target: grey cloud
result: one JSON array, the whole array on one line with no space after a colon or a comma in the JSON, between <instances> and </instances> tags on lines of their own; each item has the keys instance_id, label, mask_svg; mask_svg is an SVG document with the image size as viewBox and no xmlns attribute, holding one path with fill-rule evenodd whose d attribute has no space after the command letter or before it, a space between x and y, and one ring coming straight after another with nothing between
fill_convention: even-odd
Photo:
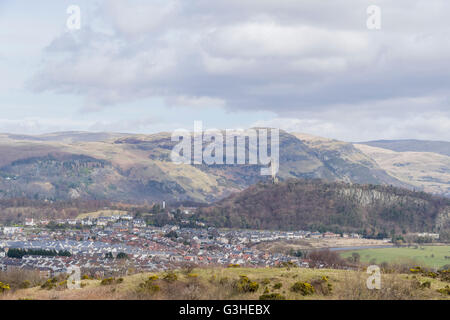
<instances>
[{"instance_id":1,"label":"grey cloud","mask_svg":"<svg viewBox=\"0 0 450 320\"><path fill-rule=\"evenodd\" d=\"M383 108L386 117L399 120L411 99L425 99L435 96L443 98L439 103L413 104L413 108L424 107L447 118L450 77L448 58L450 51L450 27L444 14L450 10L450 3L442 0L431 2L423 0L377 1L382 9L382 31L372 31L365 29L366 9L370 1L348 0L327 1L223 0L169 1L136 1L126 4L122 1L104 1L99 19L110 28L109 33L86 27L77 34L68 33L55 40L47 49L42 68L31 82L34 90L78 94L86 97L86 107L94 110L111 105L155 96L164 97L169 105L180 103L193 105L209 103L223 106L231 110L251 109L272 111L282 116L301 115L307 113L325 116L343 108L357 113L362 108L373 109L372 116L383 118L379 105L389 105L386 101L398 101L389 108Z\"/></svg>"}]
</instances>

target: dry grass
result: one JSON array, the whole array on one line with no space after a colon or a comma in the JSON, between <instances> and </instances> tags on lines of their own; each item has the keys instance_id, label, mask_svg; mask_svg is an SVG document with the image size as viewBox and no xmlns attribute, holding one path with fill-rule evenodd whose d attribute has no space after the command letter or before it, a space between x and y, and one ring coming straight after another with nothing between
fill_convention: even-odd
<instances>
[{"instance_id":1,"label":"dry grass","mask_svg":"<svg viewBox=\"0 0 450 320\"><path fill-rule=\"evenodd\" d=\"M277 293L291 300L312 299L331 299L335 300L346 299L352 300L381 299L393 300L436 299L449 299L436 290L445 287L446 283L437 279L433 279L417 275L392 273L382 275L381 290L369 290L366 286L367 274L363 271L353 271L329 269L269 268L250 269L246 268L210 268L196 269L188 274L182 271L176 271L178 280L170 282L163 279L164 274L157 274L158 278L150 283L158 286L160 290L142 290L139 285L145 282L152 274L138 274L126 277L122 283L110 285L100 285L100 280L83 280L84 288L77 290L45 290L38 287L19 290L2 295L2 299L86 300L139 300L143 299L160 300L213 300L258 300L267 287L270 293ZM303 296L290 290L293 284L299 281L315 284L319 282L325 275L332 287L332 294L324 294L318 289L313 295ZM251 280L260 283L257 292L245 293L236 291L233 284L242 275L247 275ZM430 288L420 288L419 284L430 280ZM276 284L281 284L280 288L274 288Z\"/></svg>"}]
</instances>

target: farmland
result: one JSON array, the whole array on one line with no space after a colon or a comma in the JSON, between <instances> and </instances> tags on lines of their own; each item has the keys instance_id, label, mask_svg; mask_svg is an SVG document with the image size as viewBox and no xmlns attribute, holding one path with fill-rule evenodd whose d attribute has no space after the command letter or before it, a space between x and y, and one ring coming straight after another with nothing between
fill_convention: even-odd
<instances>
[{"instance_id":1,"label":"farmland","mask_svg":"<svg viewBox=\"0 0 450 320\"><path fill-rule=\"evenodd\" d=\"M450 258L445 259L446 256L450 257L450 246L415 246L413 247L387 248L353 250L342 252L341 255L344 258L348 258L355 252L359 254L361 262L368 263L380 264L384 262L393 263L400 263L417 264L433 268L441 268L442 266L450 264Z\"/></svg>"}]
</instances>

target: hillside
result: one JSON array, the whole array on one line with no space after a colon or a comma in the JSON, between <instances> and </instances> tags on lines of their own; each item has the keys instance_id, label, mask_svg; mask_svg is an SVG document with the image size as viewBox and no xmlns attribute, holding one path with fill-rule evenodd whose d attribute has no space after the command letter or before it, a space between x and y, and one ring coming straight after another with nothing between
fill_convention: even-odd
<instances>
[{"instance_id":1,"label":"hillside","mask_svg":"<svg viewBox=\"0 0 450 320\"><path fill-rule=\"evenodd\" d=\"M442 141L435 141L413 140L378 140L376 141L361 142L357 144L369 145L369 146L386 149L399 152L430 152L439 154L447 156L450 156L450 142Z\"/></svg>"},{"instance_id":2,"label":"hillside","mask_svg":"<svg viewBox=\"0 0 450 320\"><path fill-rule=\"evenodd\" d=\"M420 192L415 192L394 187L370 185L362 185L342 183L328 183L317 180L299 180L288 181L276 184L260 183L220 201L212 206L199 210L198 216L208 223L219 227L265 229L298 230L346 232L356 232L371 236L387 237L393 233L436 231L450 228L450 199L436 197Z\"/></svg>"},{"instance_id":3,"label":"hillside","mask_svg":"<svg viewBox=\"0 0 450 320\"><path fill-rule=\"evenodd\" d=\"M407 151L399 152L381 148L360 144L356 144L355 147L372 159L386 172L391 176L405 183L413 186L417 190L423 190L423 191L446 196L450 196L450 157L445 155L433 152L419 152Z\"/></svg>"},{"instance_id":4,"label":"hillside","mask_svg":"<svg viewBox=\"0 0 450 320\"><path fill-rule=\"evenodd\" d=\"M156 200L210 202L223 198L234 192L242 190L253 184L268 179L260 175L260 167L255 165L218 165L214 166L200 165L176 165L170 161L170 153L175 144L171 141L169 132L149 135L134 135L114 133L65 132L36 136L0 134L0 150L3 155L0 159L0 199L18 198L23 197L39 200L97 199L130 202L143 202ZM291 178L322 179L329 181L344 181L362 183L383 184L410 187L412 186L391 176L381 169L376 163L350 144L342 143L336 151L329 145L311 145L291 134L281 131L280 136L280 165L279 178L283 180Z\"/></svg>"},{"instance_id":5,"label":"hillside","mask_svg":"<svg viewBox=\"0 0 450 320\"><path fill-rule=\"evenodd\" d=\"M43 289L38 286L0 294L0 300L131 300L240 300L278 299L285 300L364 300L369 299L392 300L449 299L448 295L438 292L449 283L442 280L421 275L417 275L413 279L410 274L394 273L382 273L381 290L369 290L366 285L367 273L363 271L328 269L284 268L209 268L205 269L195 269L190 273L175 270L176 280L168 281L164 279L167 274L163 273L147 274L137 274L120 278L123 281L102 285L100 280L81 280L82 289L73 290L65 289L62 281L57 288L50 289ZM314 288L313 292L308 294L293 290L294 284L301 282L311 284ZM246 279L254 284L252 292L244 292L235 286ZM431 286L424 288L420 286L425 282L429 282ZM167 312L176 317L176 309Z\"/></svg>"}]
</instances>

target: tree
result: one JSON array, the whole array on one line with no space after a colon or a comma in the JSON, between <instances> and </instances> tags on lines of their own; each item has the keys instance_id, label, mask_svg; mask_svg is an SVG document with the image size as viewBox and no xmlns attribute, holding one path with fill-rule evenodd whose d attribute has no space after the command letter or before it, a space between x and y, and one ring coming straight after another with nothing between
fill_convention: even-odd
<instances>
[{"instance_id":1,"label":"tree","mask_svg":"<svg viewBox=\"0 0 450 320\"><path fill-rule=\"evenodd\" d=\"M119 252L116 257L118 259L129 259L128 255L127 254L123 252Z\"/></svg>"},{"instance_id":2,"label":"tree","mask_svg":"<svg viewBox=\"0 0 450 320\"><path fill-rule=\"evenodd\" d=\"M360 261L360 254L356 252L353 252L352 255L352 261L356 263L359 263Z\"/></svg>"}]
</instances>

